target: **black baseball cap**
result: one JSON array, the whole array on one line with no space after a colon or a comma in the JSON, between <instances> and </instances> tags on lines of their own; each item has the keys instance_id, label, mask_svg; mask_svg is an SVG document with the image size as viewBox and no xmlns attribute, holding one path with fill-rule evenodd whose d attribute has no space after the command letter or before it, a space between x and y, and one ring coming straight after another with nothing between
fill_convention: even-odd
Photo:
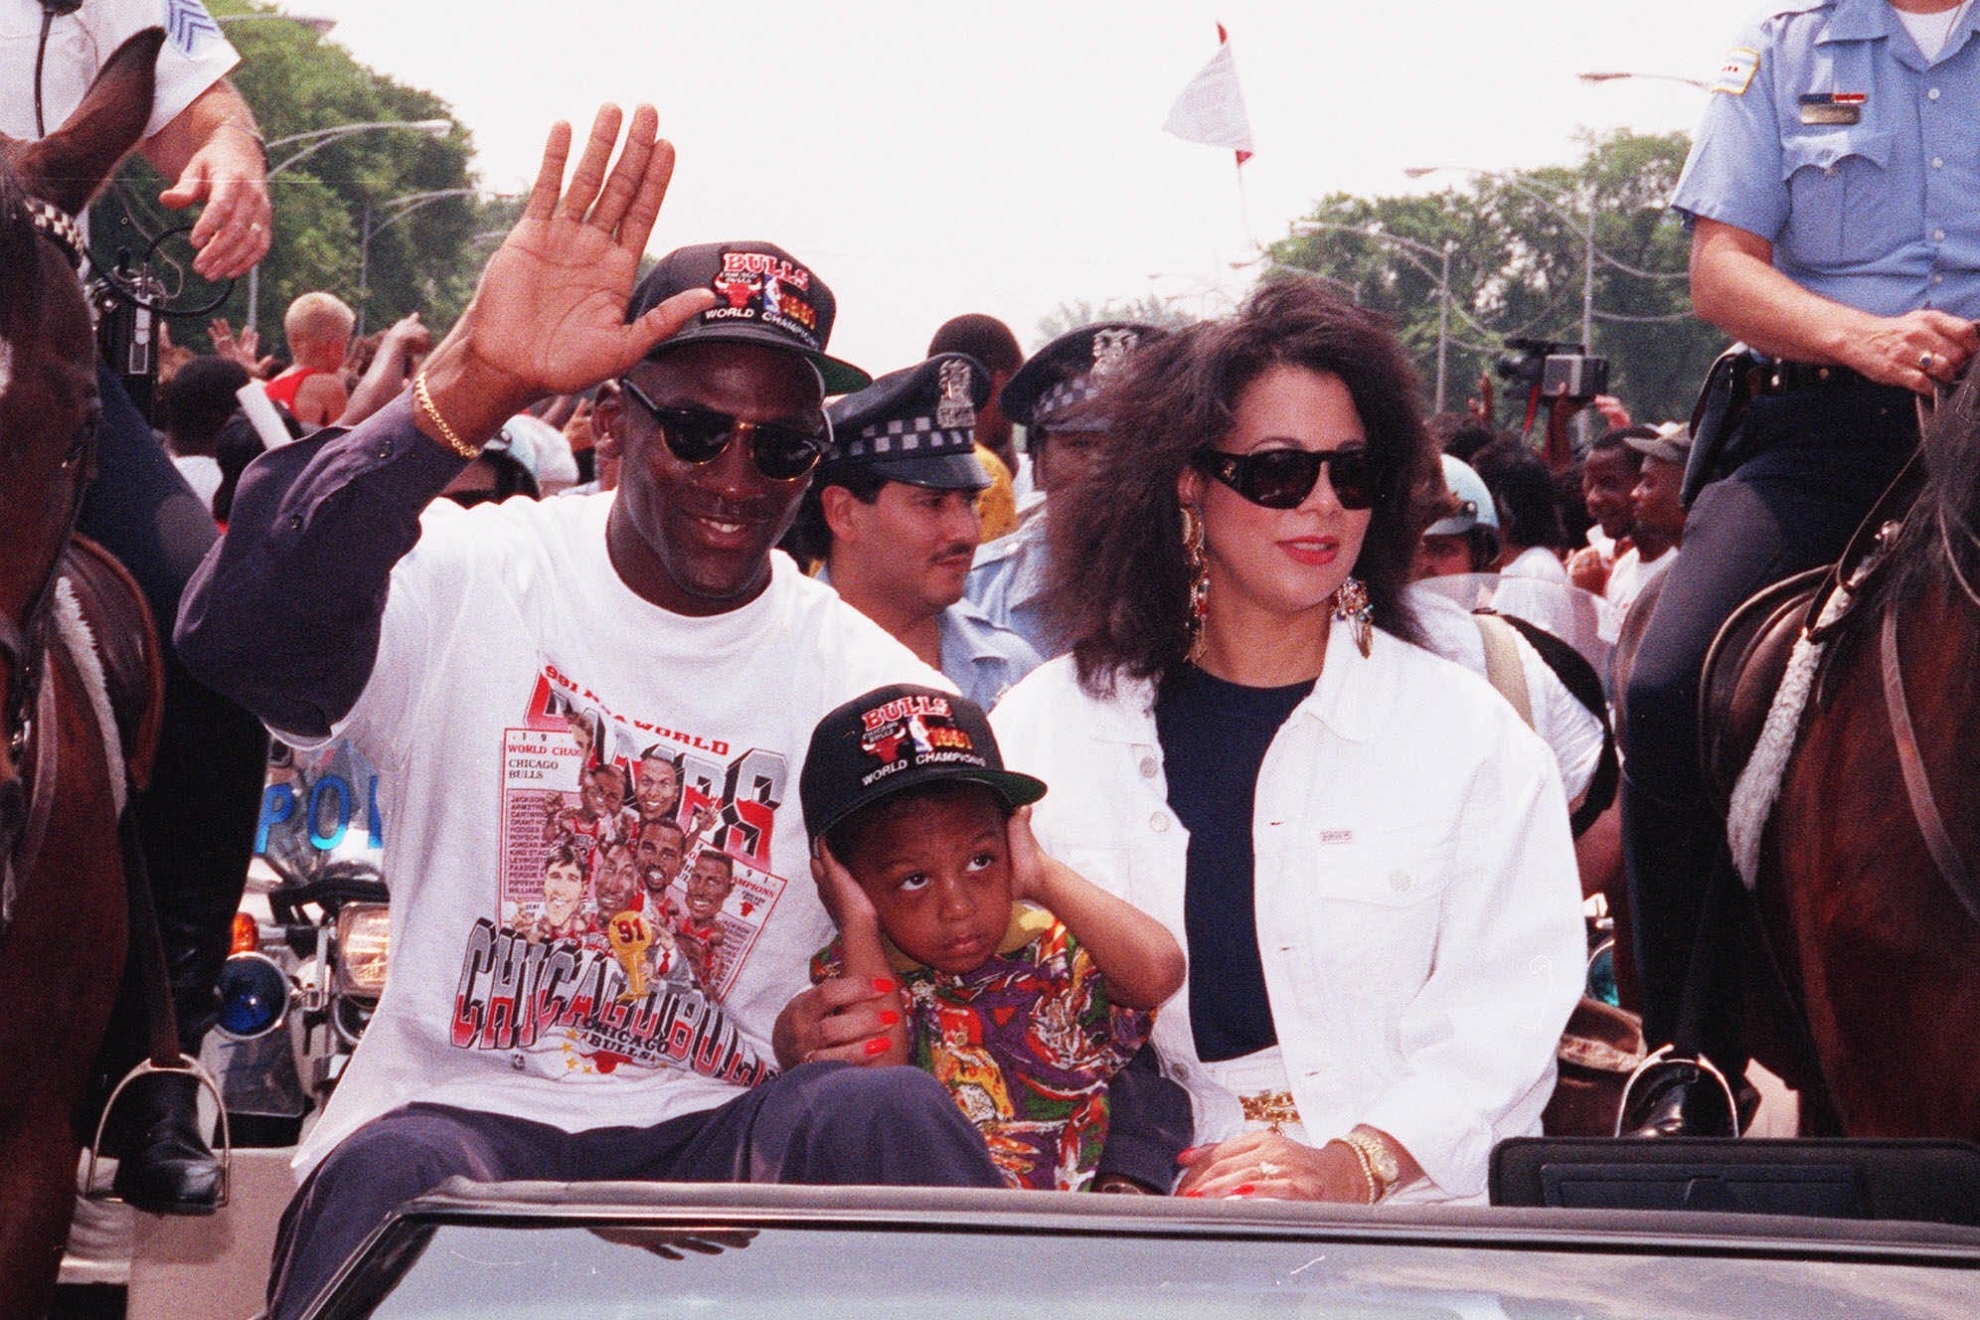
<instances>
[{"instance_id":1,"label":"black baseball cap","mask_svg":"<svg viewBox=\"0 0 1980 1320\"><path fill-rule=\"evenodd\" d=\"M836 401L828 409L835 439L833 451L820 473L819 484L830 484L832 473L866 469L888 480L941 490L982 490L993 483L976 455L974 437L976 410L989 400L990 378L986 369L971 356L945 352L912 367L883 375L866 388Z\"/></svg>"},{"instance_id":2,"label":"black baseball cap","mask_svg":"<svg viewBox=\"0 0 1980 1320\"><path fill-rule=\"evenodd\" d=\"M913 685L892 685L873 690L840 706L822 718L813 733L800 779L800 798L808 832L813 842L853 814L904 790L936 782L961 781L987 785L1012 809L1032 803L1045 795L1046 785L1036 778L1006 770L988 720L980 706L951 692Z\"/></svg>"},{"instance_id":3,"label":"black baseball cap","mask_svg":"<svg viewBox=\"0 0 1980 1320\"><path fill-rule=\"evenodd\" d=\"M1130 322L1105 322L1086 326L1056 338L1030 358L1006 384L999 396L1004 415L1023 426L1053 430L1105 430L1107 420L1083 406L1093 399L1139 345L1163 333L1155 326Z\"/></svg>"},{"instance_id":4,"label":"black baseball cap","mask_svg":"<svg viewBox=\"0 0 1980 1320\"><path fill-rule=\"evenodd\" d=\"M626 321L634 321L668 298L691 289L709 288L717 295L717 305L693 317L679 332L654 347L650 357L700 342L742 342L798 352L819 368L827 395L863 389L871 380L866 371L824 353L835 317L836 303L830 288L812 271L773 243L739 240L685 247L666 254L636 287L627 310Z\"/></svg>"}]
</instances>

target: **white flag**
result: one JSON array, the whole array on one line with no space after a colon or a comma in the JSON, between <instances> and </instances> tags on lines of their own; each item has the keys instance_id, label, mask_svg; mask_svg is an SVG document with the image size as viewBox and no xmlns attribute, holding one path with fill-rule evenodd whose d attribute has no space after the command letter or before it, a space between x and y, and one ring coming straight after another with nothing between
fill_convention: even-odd
<instances>
[{"instance_id":1,"label":"white flag","mask_svg":"<svg viewBox=\"0 0 1980 1320\"><path fill-rule=\"evenodd\" d=\"M1233 149L1240 166L1254 153L1251 132L1231 48L1224 28L1218 25L1219 50L1174 101L1162 129L1186 141Z\"/></svg>"}]
</instances>

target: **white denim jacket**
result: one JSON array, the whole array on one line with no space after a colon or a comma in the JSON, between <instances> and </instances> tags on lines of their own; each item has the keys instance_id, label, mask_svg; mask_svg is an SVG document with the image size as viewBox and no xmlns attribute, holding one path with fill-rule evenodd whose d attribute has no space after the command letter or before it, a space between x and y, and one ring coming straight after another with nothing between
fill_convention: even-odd
<instances>
[{"instance_id":1,"label":"white denim jacket","mask_svg":"<svg viewBox=\"0 0 1980 1320\"><path fill-rule=\"evenodd\" d=\"M1365 1123L1392 1135L1419 1161L1430 1181L1404 1193L1408 1200L1483 1200L1490 1149L1503 1138L1535 1134L1554 1084L1556 1043L1583 986L1586 944L1565 800L1552 754L1478 676L1378 630L1368 659L1335 627L1315 691L1295 709L1270 746L1259 774L1254 811L1255 905L1265 982L1295 1101L1308 1134L1318 1143ZM1123 679L1104 701L1080 689L1070 656L1050 661L1008 692L991 719L1007 765L1049 783L1032 821L1044 849L1083 875L1157 917L1187 947L1183 918L1187 831L1169 807L1149 683ZM1154 1037L1165 1071L1191 1092L1198 1143L1227 1139L1243 1128L1237 1097L1203 1075L1191 1034L1187 985L1159 1012Z\"/></svg>"}]
</instances>

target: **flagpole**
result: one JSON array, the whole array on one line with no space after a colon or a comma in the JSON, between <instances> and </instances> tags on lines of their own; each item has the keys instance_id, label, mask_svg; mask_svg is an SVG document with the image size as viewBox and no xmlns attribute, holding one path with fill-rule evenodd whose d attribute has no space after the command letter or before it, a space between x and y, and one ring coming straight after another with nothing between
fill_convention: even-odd
<instances>
[{"instance_id":1,"label":"flagpole","mask_svg":"<svg viewBox=\"0 0 1980 1320\"><path fill-rule=\"evenodd\" d=\"M1244 236L1254 250L1262 250L1262 246L1255 237L1249 216L1248 197L1242 167L1243 163L1240 159L1234 166L1236 178L1241 220Z\"/></svg>"}]
</instances>

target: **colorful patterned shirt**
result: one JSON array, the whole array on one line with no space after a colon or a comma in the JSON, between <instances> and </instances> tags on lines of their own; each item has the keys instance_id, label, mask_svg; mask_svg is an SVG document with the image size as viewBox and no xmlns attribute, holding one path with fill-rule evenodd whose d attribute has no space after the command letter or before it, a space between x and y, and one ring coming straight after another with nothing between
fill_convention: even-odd
<instances>
[{"instance_id":1,"label":"colorful patterned shirt","mask_svg":"<svg viewBox=\"0 0 1980 1320\"><path fill-rule=\"evenodd\" d=\"M983 1132L993 1159L1013 1188L1083 1190L1092 1179L1108 1131L1108 1083L1147 1040L1154 1013L1112 1005L1103 978L1087 951L1049 911L1019 903L998 952L972 972L953 976L919 964L888 944L888 954L910 998L912 1062L942 1081L966 1116ZM837 939L812 959L813 982L840 974L843 953Z\"/></svg>"}]
</instances>

